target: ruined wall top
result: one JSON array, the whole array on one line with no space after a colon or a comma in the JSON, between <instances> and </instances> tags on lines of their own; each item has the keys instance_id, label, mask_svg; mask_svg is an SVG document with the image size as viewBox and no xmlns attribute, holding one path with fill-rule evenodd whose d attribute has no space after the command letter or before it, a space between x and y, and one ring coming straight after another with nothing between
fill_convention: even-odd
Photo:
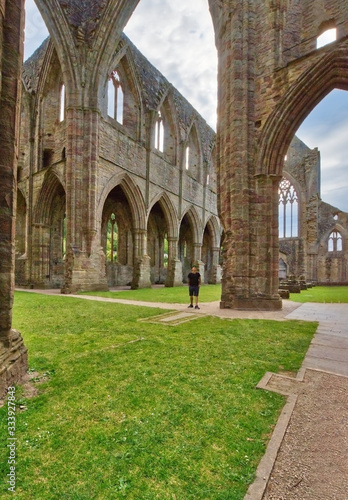
<instances>
[{"instance_id":1,"label":"ruined wall top","mask_svg":"<svg viewBox=\"0 0 348 500\"><path fill-rule=\"evenodd\" d=\"M204 119L187 100L146 58L129 39L124 33L115 51L115 55L121 51L132 61L135 72L142 99L142 104L145 111L158 110L166 96L170 97L172 102L178 124L178 129L181 135L180 140L185 140L188 132L194 122L200 135L202 147L203 156L205 160L210 159L212 149L215 143L215 132L207 123ZM37 92L40 80L44 74L43 67L45 63L45 58L50 46L50 38L48 37L42 44L24 64L22 77L25 89L28 93L33 93ZM46 64L51 64L48 60Z\"/></svg>"}]
</instances>

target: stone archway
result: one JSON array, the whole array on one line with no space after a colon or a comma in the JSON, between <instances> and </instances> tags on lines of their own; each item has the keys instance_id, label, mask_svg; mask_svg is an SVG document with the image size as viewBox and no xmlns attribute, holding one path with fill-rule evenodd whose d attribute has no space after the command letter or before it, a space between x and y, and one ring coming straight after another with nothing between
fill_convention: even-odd
<instances>
[{"instance_id":1,"label":"stone archway","mask_svg":"<svg viewBox=\"0 0 348 500\"><path fill-rule=\"evenodd\" d=\"M108 287L130 285L133 279L134 263L134 248L133 237L134 229L130 206L128 199L120 185L111 190L104 204L101 225L101 245L106 257L106 270Z\"/></svg>"},{"instance_id":2,"label":"stone archway","mask_svg":"<svg viewBox=\"0 0 348 500\"><path fill-rule=\"evenodd\" d=\"M58 179L54 174L49 173L44 182L34 211L34 215L32 231L32 241L29 260L30 264L30 268L29 285L38 288L60 288L64 287L66 258L66 222L65 218L66 210L66 197L64 188Z\"/></svg>"}]
</instances>

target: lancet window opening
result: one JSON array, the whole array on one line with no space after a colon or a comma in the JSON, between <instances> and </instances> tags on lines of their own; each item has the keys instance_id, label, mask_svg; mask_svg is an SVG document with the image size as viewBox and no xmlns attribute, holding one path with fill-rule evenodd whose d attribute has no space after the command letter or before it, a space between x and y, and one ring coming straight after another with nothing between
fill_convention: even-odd
<instances>
[{"instance_id":1,"label":"lancet window opening","mask_svg":"<svg viewBox=\"0 0 348 500\"><path fill-rule=\"evenodd\" d=\"M155 147L158 151L163 152L164 150L164 127L162 114L158 110L155 125Z\"/></svg>"},{"instance_id":2,"label":"lancet window opening","mask_svg":"<svg viewBox=\"0 0 348 500\"><path fill-rule=\"evenodd\" d=\"M60 122L64 121L65 117L66 96L66 95L64 82L63 84L62 82L60 89L59 109L59 120Z\"/></svg>"},{"instance_id":3,"label":"lancet window opening","mask_svg":"<svg viewBox=\"0 0 348 500\"><path fill-rule=\"evenodd\" d=\"M124 106L124 94L119 74L116 70L111 73L108 83L108 115L122 125L123 124Z\"/></svg>"}]
</instances>

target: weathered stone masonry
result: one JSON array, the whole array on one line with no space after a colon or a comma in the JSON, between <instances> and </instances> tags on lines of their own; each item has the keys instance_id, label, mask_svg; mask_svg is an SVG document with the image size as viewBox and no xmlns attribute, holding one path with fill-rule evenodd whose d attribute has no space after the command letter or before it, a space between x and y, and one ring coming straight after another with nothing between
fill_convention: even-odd
<instances>
[{"instance_id":1,"label":"weathered stone masonry","mask_svg":"<svg viewBox=\"0 0 348 500\"><path fill-rule=\"evenodd\" d=\"M225 234L224 249L222 307L276 309L282 306L277 292L279 247L277 222L278 186L282 176L284 157L298 126L319 101L334 88L348 89L348 5L346 0L268 0L264 2L245 0L209 0L215 31L219 58L218 123L216 157L219 197L219 215ZM66 195L66 261L64 283L65 291L75 291L82 283L106 286L106 280L100 273L102 266L96 261L102 259L98 229L98 172L101 89L105 89L105 77L115 65L115 48L119 43L122 31L139 0L105 0L98 2L71 0L37 0L37 4L49 30L66 89L66 118L60 132L65 145L60 152L65 165L65 175L61 178L59 168L46 180L62 205ZM13 202L15 195L15 144L13 140L3 170L9 174L1 177L2 207L2 228L1 267L3 298L0 304L2 344L6 358L9 352L13 282ZM22 38L23 2L19 0L1 0L1 73L2 113L10 91L3 83L8 63L14 82L20 84L19 68ZM33 220L28 225L28 236L46 251L49 228L45 204L54 200L43 196L38 202L39 221ZM139 275L145 277L146 259L142 260L146 243L143 228L138 224L134 229ZM326 28L335 26L337 30L337 41L317 50L316 39ZM151 203L150 172L147 172L145 205ZM6 119L8 123L16 123L18 107L15 103ZM177 234L168 236L168 243L173 253ZM48 137L44 161L50 162L51 150ZM145 212L133 213L133 220L140 222ZM16 125L9 130L13 138L18 139L18 131ZM176 263L174 259L167 267L175 276ZM11 28L11 46L19 49L8 50L9 25ZM198 257L197 238L193 246L194 258ZM124 189L137 195L126 180ZM0 136L0 143L3 148L8 137ZM1 133L7 135L9 127L2 126ZM191 221L196 218L196 212L186 216ZM29 138L29 147L36 147ZM160 202L161 208L170 202ZM178 212L183 215L185 206ZM44 269L37 275L44 276ZM43 155L36 153L31 158ZM31 181L35 186L36 176Z\"/></svg>"},{"instance_id":2,"label":"weathered stone masonry","mask_svg":"<svg viewBox=\"0 0 348 500\"><path fill-rule=\"evenodd\" d=\"M74 163L70 178L67 159L69 148L68 133L81 134L61 99L64 78L53 44L47 40L24 65L19 194L22 203L18 211L18 227L16 241L16 278L18 285L34 287L60 287L65 293L81 289L104 289L110 286L131 284L133 288L149 286L153 283L164 283L168 286L183 284L193 263L197 263L206 282L215 283L220 280L219 250L220 242L220 228L217 212L214 156L215 134L193 108L141 54L124 35L115 49L111 66L106 70L98 96L99 111L94 122L83 123L83 140L90 134L96 156L93 177L83 168L94 153L90 150L87 155L79 143L73 148L82 166ZM73 227L83 242L88 235L91 245L85 249L70 239ZM117 254L110 254L110 223L118 229L112 239L117 241ZM116 103L112 99L115 85L122 94L122 102L114 117ZM70 219L77 210L81 211L76 228ZM94 225L83 229L89 216ZM163 133L161 144L155 144ZM88 195L81 199L82 190Z\"/></svg>"},{"instance_id":3,"label":"weathered stone masonry","mask_svg":"<svg viewBox=\"0 0 348 500\"><path fill-rule=\"evenodd\" d=\"M20 333L12 328L12 315L14 276L14 243L17 159L18 155L20 88L21 65L23 50L23 35L24 19L23 2L19 0L8 1L1 0L0 5L0 164L0 397L2 397L8 387L18 381L25 373L27 369L27 352L22 339Z\"/></svg>"}]
</instances>

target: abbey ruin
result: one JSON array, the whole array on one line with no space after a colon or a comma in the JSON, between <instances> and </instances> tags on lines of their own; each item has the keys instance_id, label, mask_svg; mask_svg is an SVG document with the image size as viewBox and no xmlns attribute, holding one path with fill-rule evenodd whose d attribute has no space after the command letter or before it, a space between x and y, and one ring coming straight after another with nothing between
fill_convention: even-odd
<instances>
[{"instance_id":1,"label":"abbey ruin","mask_svg":"<svg viewBox=\"0 0 348 500\"><path fill-rule=\"evenodd\" d=\"M148 67L141 56L121 34L139 0L102 0L97 2L70 0L35 0L52 37L25 69L22 88L22 52L24 12L23 0L2 0L0 4L1 26L1 114L0 140L2 157L1 196L1 279L0 322L2 387L19 377L26 366L26 352L19 333L13 330L11 317L15 270L17 282L30 286L58 286L66 293L84 289L102 289L118 283L129 283L135 288L161 281L168 286L180 284L191 261L198 262L206 282L218 282L222 263L222 308L277 310L282 307L278 289L280 261L282 272L292 270L319 281L346 282L347 214L320 201L320 187L314 170L306 169L316 154L304 150L306 161L287 151L300 124L316 105L334 88L348 90L348 4L342 0L310 0L251 2L209 0L219 59L218 86L218 120L216 137L194 110L156 70ZM279 185L284 207L298 203L298 219L292 235L285 231L279 241ZM336 30L335 41L317 49L317 38L328 29ZM221 233L223 254L219 256Z\"/></svg>"}]
</instances>

